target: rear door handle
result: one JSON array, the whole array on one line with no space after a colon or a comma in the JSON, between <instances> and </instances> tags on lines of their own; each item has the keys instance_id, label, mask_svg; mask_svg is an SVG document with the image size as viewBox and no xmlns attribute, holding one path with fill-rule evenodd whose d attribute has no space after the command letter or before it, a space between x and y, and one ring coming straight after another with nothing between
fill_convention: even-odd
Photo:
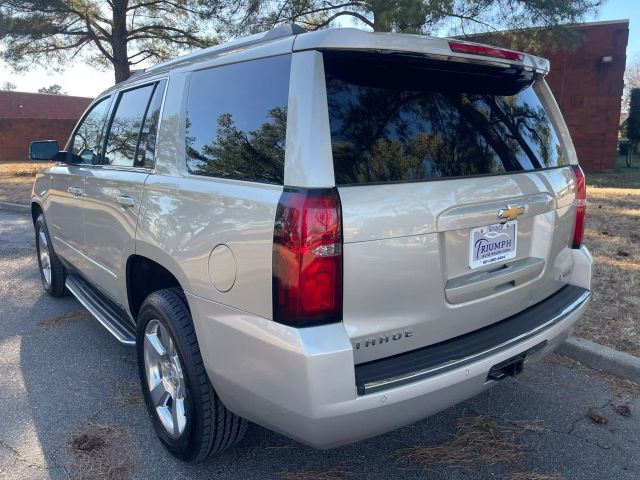
<instances>
[{"instance_id":1,"label":"rear door handle","mask_svg":"<svg viewBox=\"0 0 640 480\"><path fill-rule=\"evenodd\" d=\"M132 198L128 196L116 196L115 202L119 204L124 207L133 207L135 204L135 200Z\"/></svg>"},{"instance_id":2,"label":"rear door handle","mask_svg":"<svg viewBox=\"0 0 640 480\"><path fill-rule=\"evenodd\" d=\"M73 194L74 197L78 197L82 195L84 192L84 190L82 188L78 187L70 186L72 187L68 187L68 192L72 194Z\"/></svg>"}]
</instances>

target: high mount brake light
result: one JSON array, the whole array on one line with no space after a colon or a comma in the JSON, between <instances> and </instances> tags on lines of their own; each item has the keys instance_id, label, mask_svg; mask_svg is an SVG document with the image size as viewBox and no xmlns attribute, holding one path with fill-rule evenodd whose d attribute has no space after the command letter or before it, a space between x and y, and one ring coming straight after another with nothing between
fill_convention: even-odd
<instances>
[{"instance_id":1,"label":"high mount brake light","mask_svg":"<svg viewBox=\"0 0 640 480\"><path fill-rule=\"evenodd\" d=\"M582 244L584 232L586 209L586 181L584 173L579 165L572 165L572 169L574 178L576 201L576 212L574 232L571 246L574 250L580 248Z\"/></svg>"},{"instance_id":2,"label":"high mount brake light","mask_svg":"<svg viewBox=\"0 0 640 480\"><path fill-rule=\"evenodd\" d=\"M276 322L298 327L341 321L342 313L342 228L340 199L336 189L314 189L293 188L284 190L277 208L273 242L273 317Z\"/></svg>"},{"instance_id":3,"label":"high mount brake light","mask_svg":"<svg viewBox=\"0 0 640 480\"><path fill-rule=\"evenodd\" d=\"M461 42L450 41L449 44L450 48L453 52L499 58L516 61L524 62L524 54L510 50L480 45Z\"/></svg>"}]
</instances>

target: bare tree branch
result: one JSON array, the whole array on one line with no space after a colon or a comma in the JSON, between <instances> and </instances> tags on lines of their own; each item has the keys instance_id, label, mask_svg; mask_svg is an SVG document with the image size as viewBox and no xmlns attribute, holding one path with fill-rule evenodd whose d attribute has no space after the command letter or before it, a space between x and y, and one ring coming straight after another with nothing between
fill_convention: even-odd
<instances>
[{"instance_id":1,"label":"bare tree branch","mask_svg":"<svg viewBox=\"0 0 640 480\"><path fill-rule=\"evenodd\" d=\"M314 25L314 30L320 29L325 27L335 20L341 16L350 16L356 18L364 23L368 26L372 28L374 27L374 23L372 22L363 15L353 11L345 10L346 11L341 11L331 16L319 24Z\"/></svg>"}]
</instances>

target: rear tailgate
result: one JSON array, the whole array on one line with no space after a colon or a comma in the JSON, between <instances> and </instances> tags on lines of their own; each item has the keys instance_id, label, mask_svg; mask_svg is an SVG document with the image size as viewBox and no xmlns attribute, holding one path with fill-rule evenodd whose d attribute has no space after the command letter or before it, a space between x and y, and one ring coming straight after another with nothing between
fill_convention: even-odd
<instances>
[{"instance_id":1,"label":"rear tailgate","mask_svg":"<svg viewBox=\"0 0 640 480\"><path fill-rule=\"evenodd\" d=\"M555 107L548 104L548 90L543 81L521 71L392 57L383 60L381 55L324 52L335 176L342 204L344 245L344 323L353 344L357 364L437 343L486 326L510 316L546 298L564 285L572 268L571 243L575 215L573 178L565 145L559 139Z\"/></svg>"}]
</instances>

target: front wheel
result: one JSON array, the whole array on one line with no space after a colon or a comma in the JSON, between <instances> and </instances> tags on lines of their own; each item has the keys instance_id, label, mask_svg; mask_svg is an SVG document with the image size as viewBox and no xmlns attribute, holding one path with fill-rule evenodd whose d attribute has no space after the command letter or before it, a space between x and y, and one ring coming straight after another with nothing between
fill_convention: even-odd
<instances>
[{"instance_id":1,"label":"front wheel","mask_svg":"<svg viewBox=\"0 0 640 480\"><path fill-rule=\"evenodd\" d=\"M136 346L139 372L146 406L157 434L164 446L175 456L185 461L196 462L204 459L211 454L220 452L238 442L245 433L247 422L226 409L212 387L204 367L187 302L182 291L176 288L157 291L149 295L143 304L138 317Z\"/></svg>"},{"instance_id":2,"label":"front wheel","mask_svg":"<svg viewBox=\"0 0 640 480\"><path fill-rule=\"evenodd\" d=\"M62 297L65 293L65 270L62 263L53 250L51 241L43 214L40 214L37 218L35 224L36 247L38 259L38 263L40 275L43 287L48 294L54 297Z\"/></svg>"}]
</instances>

